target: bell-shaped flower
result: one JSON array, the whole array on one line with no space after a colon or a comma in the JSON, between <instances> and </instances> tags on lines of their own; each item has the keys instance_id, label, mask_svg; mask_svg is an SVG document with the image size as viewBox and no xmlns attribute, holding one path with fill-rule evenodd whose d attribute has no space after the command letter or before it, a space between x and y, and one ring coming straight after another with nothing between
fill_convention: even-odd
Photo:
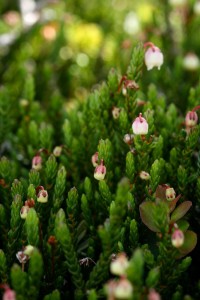
<instances>
[{"instance_id":1,"label":"bell-shaped flower","mask_svg":"<svg viewBox=\"0 0 200 300\"><path fill-rule=\"evenodd\" d=\"M33 157L32 162L32 168L36 170L40 170L42 167L42 160L41 156L37 155Z\"/></svg>"},{"instance_id":2,"label":"bell-shaped flower","mask_svg":"<svg viewBox=\"0 0 200 300\"><path fill-rule=\"evenodd\" d=\"M125 253L121 253L117 255L116 259L111 262L110 267L110 272L115 275L119 275L121 276L125 275L125 272L127 268L129 265L129 263Z\"/></svg>"},{"instance_id":3,"label":"bell-shaped flower","mask_svg":"<svg viewBox=\"0 0 200 300\"><path fill-rule=\"evenodd\" d=\"M178 248L182 246L184 242L184 235L183 231L177 228L176 228L173 233L171 237L171 241L173 246L176 248Z\"/></svg>"},{"instance_id":4,"label":"bell-shaped flower","mask_svg":"<svg viewBox=\"0 0 200 300\"><path fill-rule=\"evenodd\" d=\"M139 115L134 121L132 125L133 133L136 135L146 135L148 132L148 124L145 118L142 117L142 113L139 114Z\"/></svg>"},{"instance_id":5,"label":"bell-shaped flower","mask_svg":"<svg viewBox=\"0 0 200 300\"><path fill-rule=\"evenodd\" d=\"M164 61L164 57L163 54L159 48L157 47L152 43L149 42L144 45L145 47L148 46L149 46L145 53L145 62L148 71L156 67L160 70L160 68Z\"/></svg>"},{"instance_id":6,"label":"bell-shaped flower","mask_svg":"<svg viewBox=\"0 0 200 300\"><path fill-rule=\"evenodd\" d=\"M103 180L105 178L106 172L106 166L105 168L104 163L102 159L100 165L98 165L95 169L94 174L94 178L98 180Z\"/></svg>"}]
</instances>

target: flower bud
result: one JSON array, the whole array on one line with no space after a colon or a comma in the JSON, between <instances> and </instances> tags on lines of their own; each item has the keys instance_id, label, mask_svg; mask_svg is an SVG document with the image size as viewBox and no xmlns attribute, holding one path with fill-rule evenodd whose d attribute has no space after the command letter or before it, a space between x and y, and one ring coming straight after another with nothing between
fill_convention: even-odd
<instances>
[{"instance_id":1,"label":"flower bud","mask_svg":"<svg viewBox=\"0 0 200 300\"><path fill-rule=\"evenodd\" d=\"M123 279L120 279L114 291L114 296L119 299L127 299L131 298L131 297L133 293L133 287L129 280L125 278L121 278Z\"/></svg>"},{"instance_id":2,"label":"flower bud","mask_svg":"<svg viewBox=\"0 0 200 300\"><path fill-rule=\"evenodd\" d=\"M117 107L113 107L112 112L113 117L114 119L118 119L120 114L121 109Z\"/></svg>"},{"instance_id":3,"label":"flower bud","mask_svg":"<svg viewBox=\"0 0 200 300\"><path fill-rule=\"evenodd\" d=\"M129 264L129 263L125 254L126 253L121 253L119 254L118 254L115 260L111 262L110 267L110 272L115 275L124 275L127 268Z\"/></svg>"},{"instance_id":4,"label":"flower bud","mask_svg":"<svg viewBox=\"0 0 200 300\"><path fill-rule=\"evenodd\" d=\"M193 111L189 111L186 115L185 122L186 127L190 127L190 128L195 126L196 125L198 121L198 117L197 113Z\"/></svg>"},{"instance_id":5,"label":"flower bud","mask_svg":"<svg viewBox=\"0 0 200 300\"><path fill-rule=\"evenodd\" d=\"M150 178L150 174L144 171L141 171L139 175L141 179L145 180L149 180Z\"/></svg>"},{"instance_id":6,"label":"flower bud","mask_svg":"<svg viewBox=\"0 0 200 300\"><path fill-rule=\"evenodd\" d=\"M103 160L101 160L101 164L96 167L94 173L94 178L98 180L103 180L105 178L106 172L106 167L104 165Z\"/></svg>"},{"instance_id":7,"label":"flower bud","mask_svg":"<svg viewBox=\"0 0 200 300\"><path fill-rule=\"evenodd\" d=\"M125 134L123 140L126 144L131 145L133 142L134 135L132 134Z\"/></svg>"},{"instance_id":8,"label":"flower bud","mask_svg":"<svg viewBox=\"0 0 200 300\"><path fill-rule=\"evenodd\" d=\"M154 289L150 289L148 296L148 300L161 300L160 294L155 291Z\"/></svg>"},{"instance_id":9,"label":"flower bud","mask_svg":"<svg viewBox=\"0 0 200 300\"><path fill-rule=\"evenodd\" d=\"M24 250L24 252L23 250L24 254L29 256L30 257L34 250L34 247L31 245L27 245Z\"/></svg>"},{"instance_id":10,"label":"flower bud","mask_svg":"<svg viewBox=\"0 0 200 300\"><path fill-rule=\"evenodd\" d=\"M20 216L22 219L26 219L27 216L30 209L29 206L26 205L22 207L20 211Z\"/></svg>"},{"instance_id":11,"label":"flower bud","mask_svg":"<svg viewBox=\"0 0 200 300\"><path fill-rule=\"evenodd\" d=\"M45 190L40 190L37 196L37 201L41 203L47 203L48 201L48 192Z\"/></svg>"},{"instance_id":12,"label":"flower bud","mask_svg":"<svg viewBox=\"0 0 200 300\"><path fill-rule=\"evenodd\" d=\"M178 248L182 246L184 242L184 235L182 231L183 230L177 229L175 229L171 237L171 241L173 246L176 248Z\"/></svg>"},{"instance_id":13,"label":"flower bud","mask_svg":"<svg viewBox=\"0 0 200 300\"><path fill-rule=\"evenodd\" d=\"M132 125L133 133L136 135L146 135L148 132L148 124L145 118L142 117L142 112L141 114L140 112L139 117L137 117L134 121Z\"/></svg>"},{"instance_id":14,"label":"flower bud","mask_svg":"<svg viewBox=\"0 0 200 300\"><path fill-rule=\"evenodd\" d=\"M16 295L15 291L11 290L10 288L6 288L5 292L4 292L2 300L16 300Z\"/></svg>"},{"instance_id":15,"label":"flower bud","mask_svg":"<svg viewBox=\"0 0 200 300\"><path fill-rule=\"evenodd\" d=\"M42 167L42 160L41 156L37 155L33 157L32 162L32 168L36 170L40 170Z\"/></svg>"},{"instance_id":16,"label":"flower bud","mask_svg":"<svg viewBox=\"0 0 200 300\"><path fill-rule=\"evenodd\" d=\"M152 45L145 53L145 62L148 71L156 67L157 67L159 71L162 64L163 64L164 58L162 53L160 49L152 44Z\"/></svg>"},{"instance_id":17,"label":"flower bud","mask_svg":"<svg viewBox=\"0 0 200 300\"><path fill-rule=\"evenodd\" d=\"M93 155L92 156L91 160L94 167L97 167L98 165L98 159L99 161L98 156L98 152L97 152Z\"/></svg>"},{"instance_id":18,"label":"flower bud","mask_svg":"<svg viewBox=\"0 0 200 300\"><path fill-rule=\"evenodd\" d=\"M168 187L166 190L166 199L169 201L171 201L175 199L176 195L175 190L172 188Z\"/></svg>"},{"instance_id":19,"label":"flower bud","mask_svg":"<svg viewBox=\"0 0 200 300\"><path fill-rule=\"evenodd\" d=\"M183 66L186 70L191 71L197 71L195 70L199 69L200 63L199 59L197 55L193 53L189 53L184 57L183 62Z\"/></svg>"},{"instance_id":20,"label":"flower bud","mask_svg":"<svg viewBox=\"0 0 200 300\"><path fill-rule=\"evenodd\" d=\"M56 146L53 151L54 156L59 157L60 156L62 151L62 147L60 146Z\"/></svg>"}]
</instances>

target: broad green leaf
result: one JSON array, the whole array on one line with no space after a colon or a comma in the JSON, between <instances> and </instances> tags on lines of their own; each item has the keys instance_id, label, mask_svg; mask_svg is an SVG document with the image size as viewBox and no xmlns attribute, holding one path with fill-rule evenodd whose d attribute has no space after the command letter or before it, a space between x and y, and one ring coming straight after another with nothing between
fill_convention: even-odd
<instances>
[{"instance_id":1,"label":"broad green leaf","mask_svg":"<svg viewBox=\"0 0 200 300\"><path fill-rule=\"evenodd\" d=\"M189 225L188 221L187 221L183 219L182 220L178 220L177 222L178 228L184 232L186 232L189 227Z\"/></svg>"},{"instance_id":2,"label":"broad green leaf","mask_svg":"<svg viewBox=\"0 0 200 300\"><path fill-rule=\"evenodd\" d=\"M161 201L160 203L156 203L148 201L149 202L143 202L140 206L140 215L143 222L149 229L155 232L162 232L167 230L167 227L169 223L169 209L167 203Z\"/></svg>"},{"instance_id":3,"label":"broad green leaf","mask_svg":"<svg viewBox=\"0 0 200 300\"><path fill-rule=\"evenodd\" d=\"M171 223L175 222L182 218L185 215L192 205L192 202L190 201L186 201L182 203L181 203L173 212L171 216Z\"/></svg>"}]
</instances>

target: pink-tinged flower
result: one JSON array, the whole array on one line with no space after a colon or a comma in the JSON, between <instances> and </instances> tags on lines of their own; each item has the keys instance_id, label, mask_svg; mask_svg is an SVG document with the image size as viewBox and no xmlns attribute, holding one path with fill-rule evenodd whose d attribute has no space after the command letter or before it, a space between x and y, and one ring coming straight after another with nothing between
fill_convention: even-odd
<instances>
[{"instance_id":1,"label":"pink-tinged flower","mask_svg":"<svg viewBox=\"0 0 200 300\"><path fill-rule=\"evenodd\" d=\"M153 289L150 289L148 296L148 300L161 300L160 294Z\"/></svg>"},{"instance_id":2,"label":"pink-tinged flower","mask_svg":"<svg viewBox=\"0 0 200 300\"><path fill-rule=\"evenodd\" d=\"M102 159L100 165L98 165L95 169L94 174L94 178L98 180L103 180L105 178L106 172L106 166L105 168L104 163Z\"/></svg>"},{"instance_id":3,"label":"pink-tinged flower","mask_svg":"<svg viewBox=\"0 0 200 300\"><path fill-rule=\"evenodd\" d=\"M148 124L145 118L142 117L142 112L141 114L140 112L139 117L137 117L134 121L132 125L133 133L136 135L146 135L148 132Z\"/></svg>"},{"instance_id":4,"label":"pink-tinged flower","mask_svg":"<svg viewBox=\"0 0 200 300\"><path fill-rule=\"evenodd\" d=\"M186 127L190 127L189 128L193 127L197 124L198 120L198 116L196 112L194 111L190 111L186 114L185 123Z\"/></svg>"},{"instance_id":5,"label":"pink-tinged flower","mask_svg":"<svg viewBox=\"0 0 200 300\"><path fill-rule=\"evenodd\" d=\"M24 253L24 251L18 251L16 255L17 258L21 264L23 263L24 264L29 260L29 256Z\"/></svg>"},{"instance_id":6,"label":"pink-tinged flower","mask_svg":"<svg viewBox=\"0 0 200 300\"><path fill-rule=\"evenodd\" d=\"M141 171L139 175L142 180L149 180L150 178L150 174L144 171Z\"/></svg>"},{"instance_id":7,"label":"pink-tinged flower","mask_svg":"<svg viewBox=\"0 0 200 300\"><path fill-rule=\"evenodd\" d=\"M123 140L126 144L131 145L133 143L134 135L132 134L125 134Z\"/></svg>"},{"instance_id":8,"label":"pink-tinged flower","mask_svg":"<svg viewBox=\"0 0 200 300\"><path fill-rule=\"evenodd\" d=\"M5 292L4 292L2 300L16 300L16 294L14 290L12 290L8 287L6 287Z\"/></svg>"},{"instance_id":9,"label":"pink-tinged flower","mask_svg":"<svg viewBox=\"0 0 200 300\"><path fill-rule=\"evenodd\" d=\"M183 231L179 229L175 229L171 237L171 241L173 246L176 248L178 248L182 246L184 242L184 235Z\"/></svg>"},{"instance_id":10,"label":"pink-tinged flower","mask_svg":"<svg viewBox=\"0 0 200 300\"><path fill-rule=\"evenodd\" d=\"M40 170L42 167L42 160L41 156L37 155L33 157L32 162L32 168L36 170Z\"/></svg>"},{"instance_id":11,"label":"pink-tinged flower","mask_svg":"<svg viewBox=\"0 0 200 300\"><path fill-rule=\"evenodd\" d=\"M175 199L176 198L176 194L174 189L169 187L167 187L166 192L166 199L169 201L171 201Z\"/></svg>"},{"instance_id":12,"label":"pink-tinged flower","mask_svg":"<svg viewBox=\"0 0 200 300\"><path fill-rule=\"evenodd\" d=\"M199 69L200 65L200 61L198 57L195 53L190 53L186 54L186 55L183 60L183 66L186 70L191 71L195 71Z\"/></svg>"},{"instance_id":13,"label":"pink-tinged flower","mask_svg":"<svg viewBox=\"0 0 200 300\"><path fill-rule=\"evenodd\" d=\"M98 160L99 160L98 156L98 152L97 152L93 155L92 156L91 161L94 167L97 167L98 165Z\"/></svg>"},{"instance_id":14,"label":"pink-tinged flower","mask_svg":"<svg viewBox=\"0 0 200 300\"><path fill-rule=\"evenodd\" d=\"M149 47L145 53L145 63L147 67L147 70L151 70L155 67L157 67L159 71L162 64L163 64L164 58L162 53L161 50L152 43L151 42L147 42L144 46L145 47L149 46Z\"/></svg>"},{"instance_id":15,"label":"pink-tinged flower","mask_svg":"<svg viewBox=\"0 0 200 300\"><path fill-rule=\"evenodd\" d=\"M54 156L59 157L60 156L62 151L62 147L60 146L56 146L53 151Z\"/></svg>"},{"instance_id":16,"label":"pink-tinged flower","mask_svg":"<svg viewBox=\"0 0 200 300\"><path fill-rule=\"evenodd\" d=\"M118 282L116 288L114 290L114 296L118 299L130 299L133 293L133 287L129 280L125 278L121 278Z\"/></svg>"},{"instance_id":17,"label":"pink-tinged flower","mask_svg":"<svg viewBox=\"0 0 200 300\"><path fill-rule=\"evenodd\" d=\"M40 190L37 196L37 201L41 203L47 203L48 201L48 192L45 190Z\"/></svg>"},{"instance_id":18,"label":"pink-tinged flower","mask_svg":"<svg viewBox=\"0 0 200 300\"><path fill-rule=\"evenodd\" d=\"M129 265L129 263L125 253L121 253L117 255L116 259L111 262L110 267L110 272L115 275L119 275L121 276L125 275L125 272L127 268Z\"/></svg>"},{"instance_id":19,"label":"pink-tinged flower","mask_svg":"<svg viewBox=\"0 0 200 300\"><path fill-rule=\"evenodd\" d=\"M23 205L20 211L20 216L22 219L26 219L29 211L30 209L30 207L26 205L24 207Z\"/></svg>"}]
</instances>

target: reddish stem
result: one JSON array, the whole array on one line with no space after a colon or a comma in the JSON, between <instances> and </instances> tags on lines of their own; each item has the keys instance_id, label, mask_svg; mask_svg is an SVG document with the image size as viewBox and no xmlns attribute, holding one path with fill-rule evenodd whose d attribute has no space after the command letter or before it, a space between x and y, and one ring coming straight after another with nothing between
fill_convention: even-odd
<instances>
[{"instance_id":1,"label":"reddish stem","mask_svg":"<svg viewBox=\"0 0 200 300\"><path fill-rule=\"evenodd\" d=\"M145 43L144 44L144 48L148 47L152 47L150 48L155 49L155 45L151 42L147 42Z\"/></svg>"},{"instance_id":2,"label":"reddish stem","mask_svg":"<svg viewBox=\"0 0 200 300\"><path fill-rule=\"evenodd\" d=\"M200 109L200 105L197 106L192 109L192 112L194 112Z\"/></svg>"}]
</instances>

